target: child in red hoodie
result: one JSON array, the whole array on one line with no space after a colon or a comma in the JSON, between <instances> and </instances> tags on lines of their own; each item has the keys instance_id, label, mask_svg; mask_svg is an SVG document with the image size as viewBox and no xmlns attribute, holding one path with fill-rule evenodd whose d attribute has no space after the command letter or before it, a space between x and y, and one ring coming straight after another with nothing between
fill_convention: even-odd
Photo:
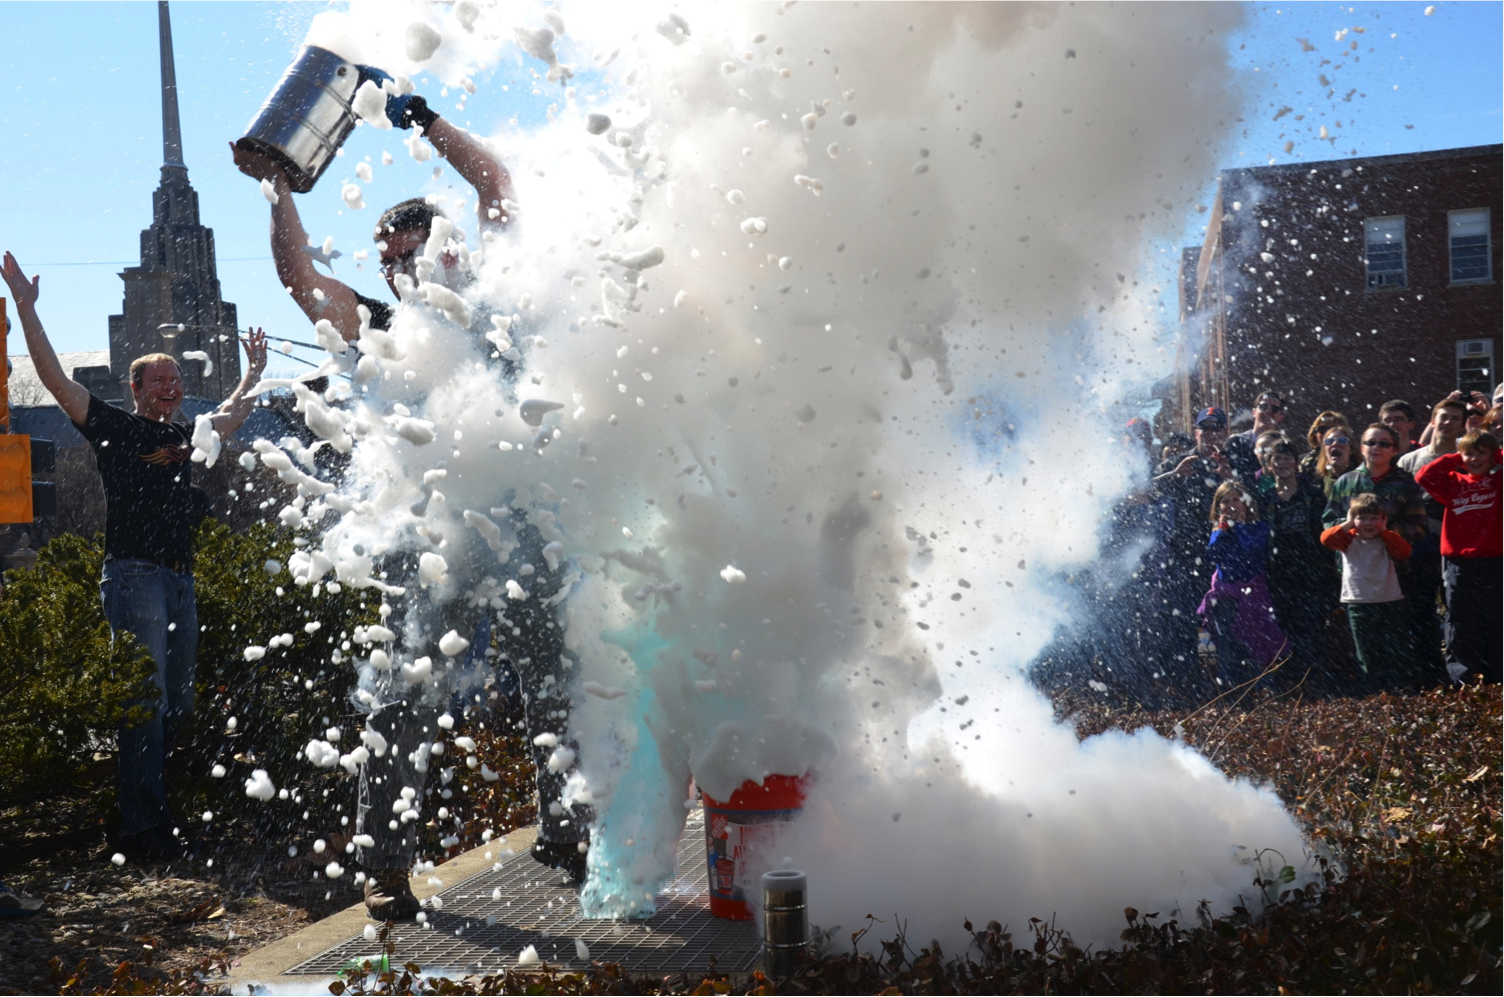
<instances>
[{"instance_id":1,"label":"child in red hoodie","mask_svg":"<svg viewBox=\"0 0 1504 997\"><path fill-rule=\"evenodd\" d=\"M1416 479L1423 489L1444 507L1441 542L1447 611L1445 625L1446 663L1452 678L1459 681L1469 673L1481 673L1489 683L1501 681L1501 649L1504 645L1504 617L1501 613L1501 551L1504 535L1501 529L1500 472L1501 457L1498 438L1489 432L1473 431L1457 441L1457 453L1439 457L1422 468Z\"/></svg>"}]
</instances>

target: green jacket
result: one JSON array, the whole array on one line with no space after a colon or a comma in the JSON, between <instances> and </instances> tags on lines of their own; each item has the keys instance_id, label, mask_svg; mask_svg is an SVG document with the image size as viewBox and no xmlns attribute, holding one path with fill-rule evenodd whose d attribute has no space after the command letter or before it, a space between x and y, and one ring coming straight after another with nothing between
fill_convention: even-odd
<instances>
[{"instance_id":1,"label":"green jacket","mask_svg":"<svg viewBox=\"0 0 1504 997\"><path fill-rule=\"evenodd\" d=\"M1341 476L1332 486L1322 520L1327 528L1346 521L1349 502L1354 495L1370 492L1375 494L1385 509L1389 528L1413 545L1427 537L1429 530L1424 502L1424 493L1411 475L1395 464L1378 482L1372 478L1366 466L1362 466Z\"/></svg>"}]
</instances>

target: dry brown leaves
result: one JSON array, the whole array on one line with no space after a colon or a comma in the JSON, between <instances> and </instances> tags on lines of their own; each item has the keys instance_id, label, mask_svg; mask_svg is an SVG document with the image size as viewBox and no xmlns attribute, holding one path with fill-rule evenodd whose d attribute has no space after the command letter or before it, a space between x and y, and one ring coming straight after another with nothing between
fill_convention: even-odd
<instances>
[{"instance_id":1,"label":"dry brown leaves","mask_svg":"<svg viewBox=\"0 0 1504 997\"><path fill-rule=\"evenodd\" d=\"M967 926L974 940L966 952L951 953L898 936L883 941L880 954L836 954L810 963L796 979L774 984L759 975L737 982L720 975L633 979L611 965L580 973L517 974L466 980L423 980L412 966L347 981L346 992L631 994L796 993L1500 993L1501 858L1500 821L1501 697L1496 687L1308 702L1292 698L1214 706L1189 716L1072 703L1067 706L1079 735L1150 726L1170 737L1180 722L1186 741L1206 752L1224 771L1272 786L1334 858L1323 890L1313 885L1257 918L1246 911L1189 926L1127 909L1121 947L1096 953L1074 945L1066 926L1035 919L1024 925ZM241 900L225 899L226 916L209 920L222 893L207 889L179 897L158 915L159 928L113 933L113 948L98 953L115 971L94 973L72 983L72 992L193 992L212 963L185 959L191 948L172 949L168 931L204 931L245 916ZM462 779L458 792L475 828L508 829L531 818L531 766L524 741L503 724L500 731L472 731L488 764L502 776L495 783ZM56 947L70 915L57 917L35 941ZM53 989L68 985L72 963L58 960ZM180 953L171 972L160 971L164 948ZM872 924L879 936L890 926Z\"/></svg>"}]
</instances>

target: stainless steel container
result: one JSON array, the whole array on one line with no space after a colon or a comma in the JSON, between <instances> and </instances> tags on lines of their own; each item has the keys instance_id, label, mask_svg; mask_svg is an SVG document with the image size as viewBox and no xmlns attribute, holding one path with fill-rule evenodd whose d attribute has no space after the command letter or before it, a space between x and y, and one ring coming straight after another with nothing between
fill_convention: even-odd
<instances>
[{"instance_id":1,"label":"stainless steel container","mask_svg":"<svg viewBox=\"0 0 1504 997\"><path fill-rule=\"evenodd\" d=\"M761 878L763 898L765 972L772 979L785 979L793 976L806 957L808 941L807 902L807 876L802 872L784 869L767 872Z\"/></svg>"},{"instance_id":2,"label":"stainless steel container","mask_svg":"<svg viewBox=\"0 0 1504 997\"><path fill-rule=\"evenodd\" d=\"M357 122L351 103L360 84L371 77L365 68L320 47L305 46L280 80L237 145L264 153L283 165L293 191L301 193L311 190Z\"/></svg>"}]
</instances>

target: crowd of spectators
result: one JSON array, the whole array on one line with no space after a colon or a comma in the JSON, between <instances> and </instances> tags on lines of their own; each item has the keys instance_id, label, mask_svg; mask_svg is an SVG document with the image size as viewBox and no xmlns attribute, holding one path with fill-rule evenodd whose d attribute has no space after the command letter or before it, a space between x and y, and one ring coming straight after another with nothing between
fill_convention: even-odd
<instances>
[{"instance_id":1,"label":"crowd of spectators","mask_svg":"<svg viewBox=\"0 0 1504 997\"><path fill-rule=\"evenodd\" d=\"M1300 686L1309 695L1356 695L1452 682L1501 681L1500 398L1456 392L1434 404L1425 420L1405 400L1386 401L1373 421L1321 410L1304 434L1286 425L1287 401L1274 391L1254 399L1251 429L1230 434L1227 412L1214 406L1195 413L1193 437L1170 434L1157 454L1146 422L1131 422L1124 443L1153 462L1149 487L1120 503L1109 548L1134 567L1120 576L1103 570L1090 589L1098 609L1090 634L1075 639L1069 653L1054 655L1071 672L1110 673L1148 705L1200 702L1236 686L1277 692Z\"/></svg>"}]
</instances>

